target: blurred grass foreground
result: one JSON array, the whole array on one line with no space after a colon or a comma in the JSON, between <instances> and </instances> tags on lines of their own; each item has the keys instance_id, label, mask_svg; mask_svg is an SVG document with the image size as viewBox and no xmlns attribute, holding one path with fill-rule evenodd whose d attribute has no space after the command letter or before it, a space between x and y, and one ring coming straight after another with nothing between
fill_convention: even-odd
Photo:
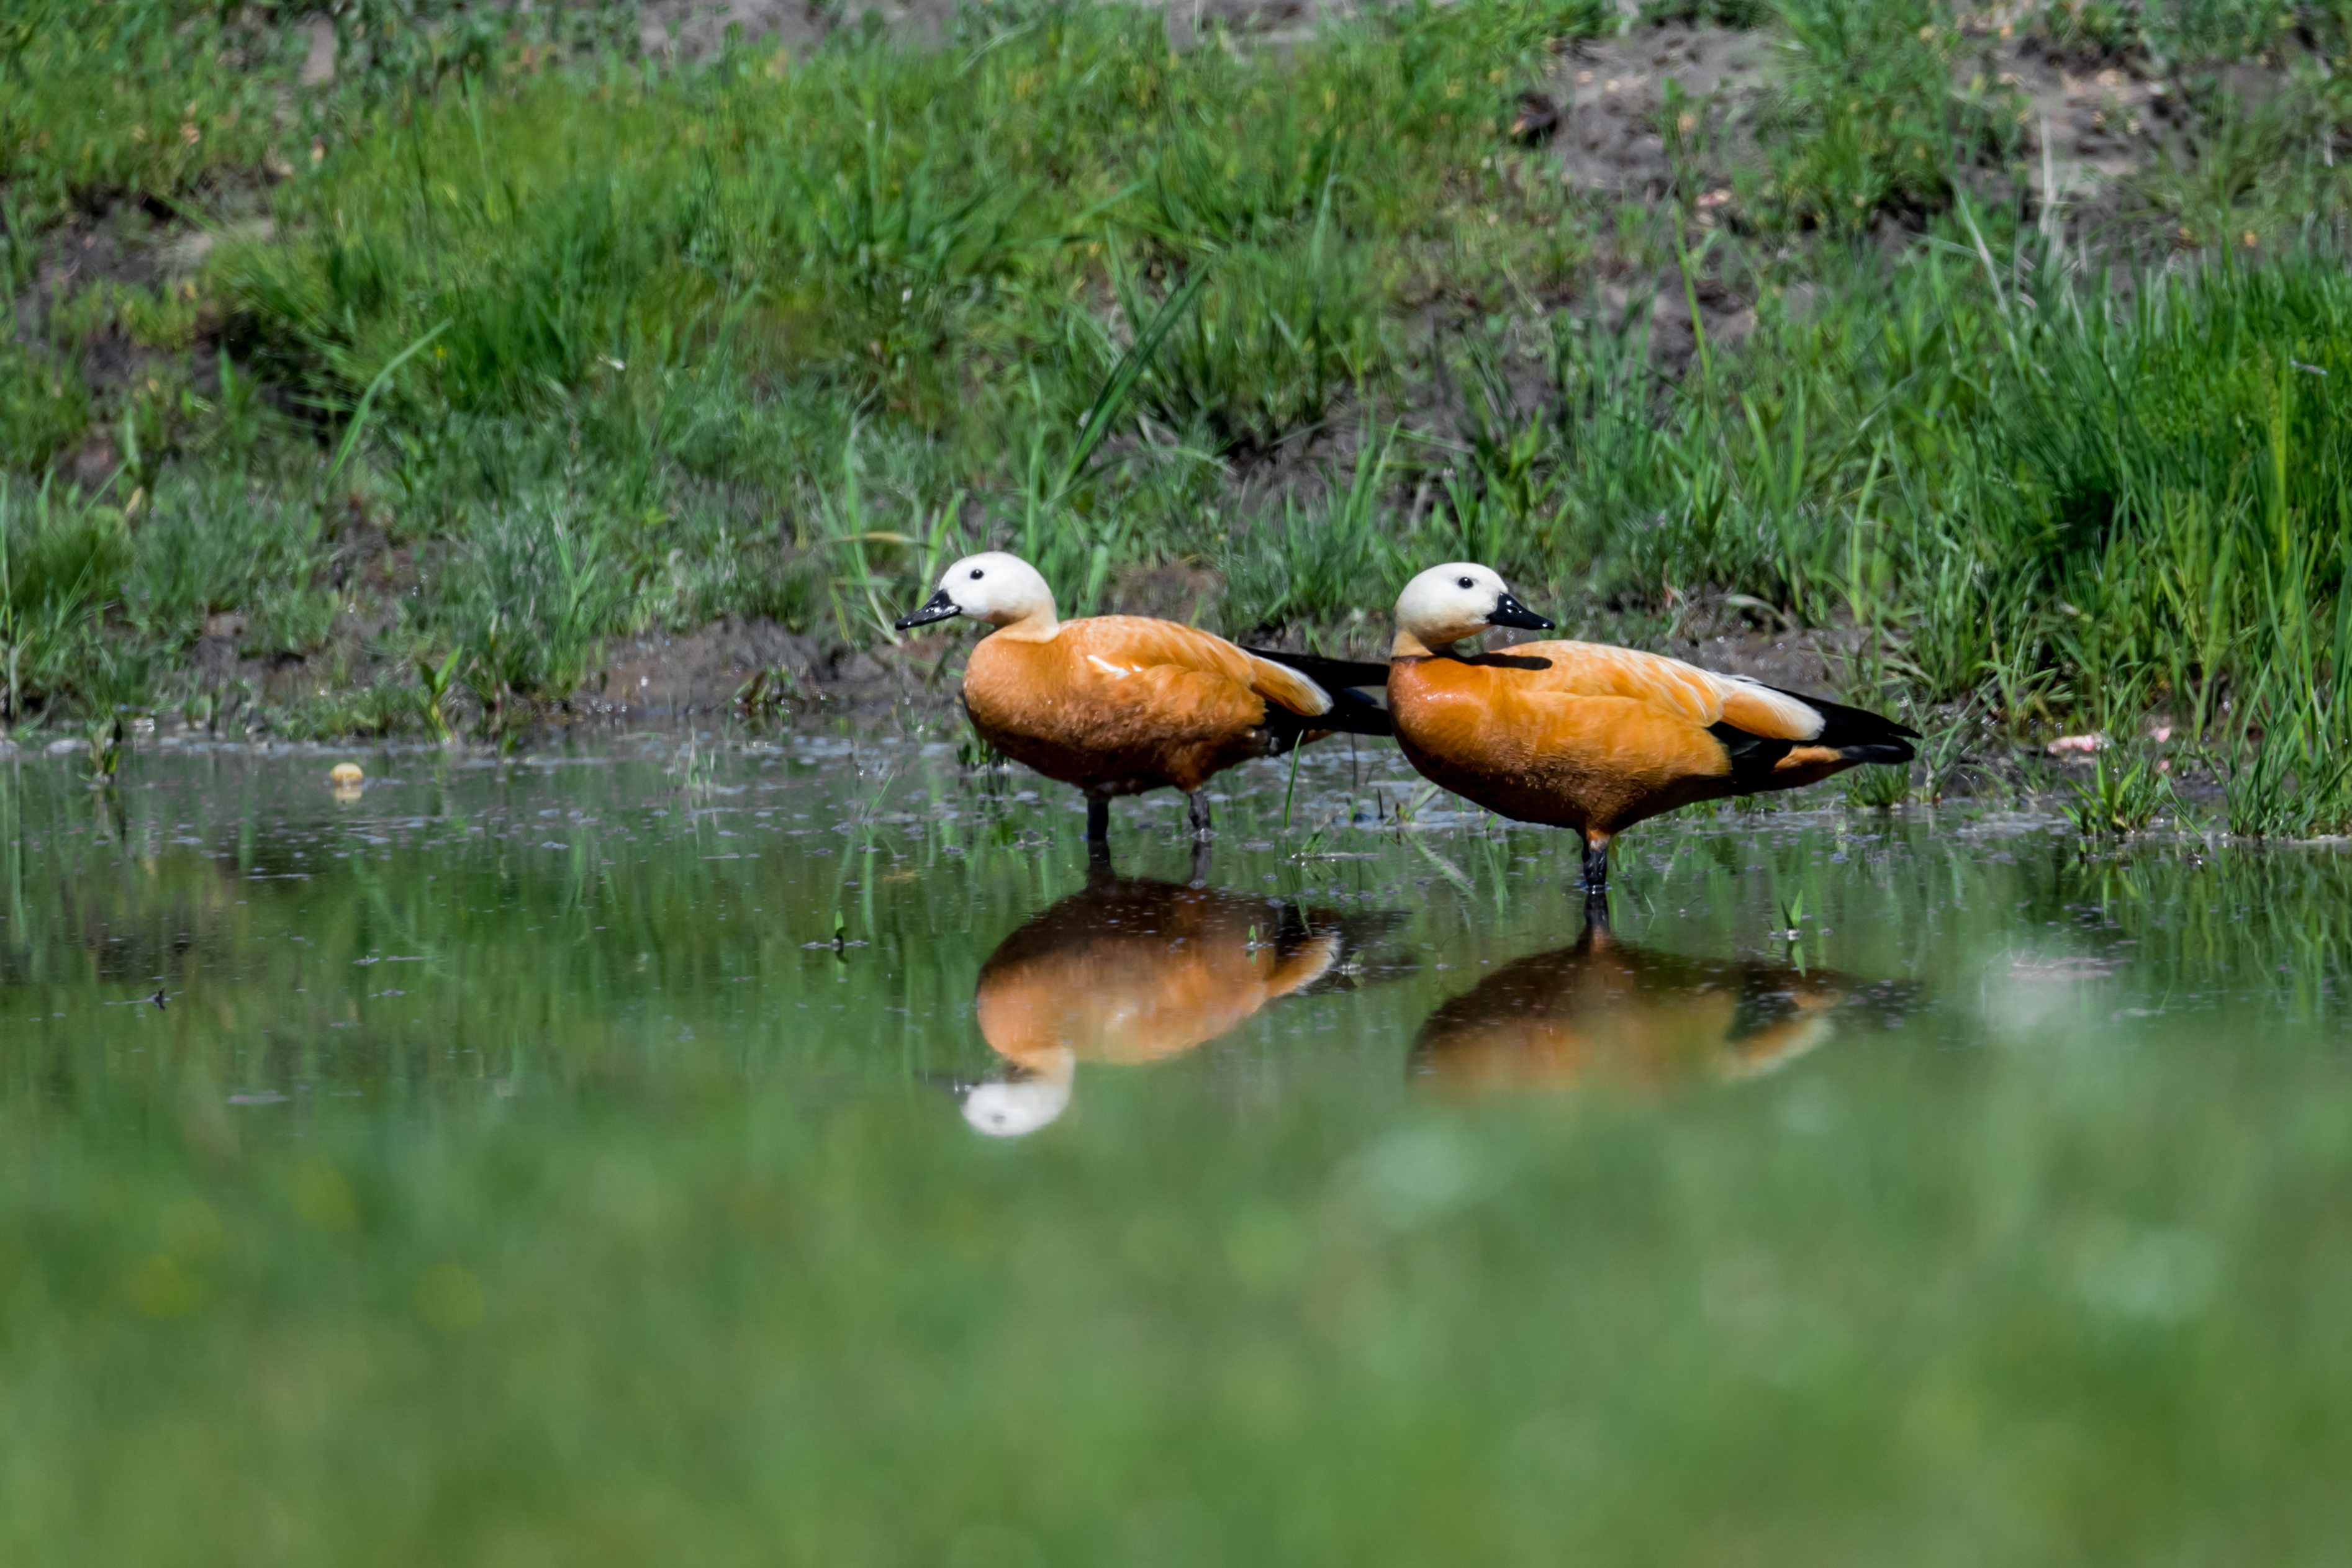
<instances>
[{"instance_id":1,"label":"blurred grass foreground","mask_svg":"<svg viewBox=\"0 0 2352 1568\"><path fill-rule=\"evenodd\" d=\"M140 1138L67 1124L16 1101L0 1198L0 1554L21 1563L2138 1563L2323 1564L2338 1560L2352 1354L2339 1308L2352 1274L2345 1207L2352 1101L2340 1064L2171 1057L2154 1062L1852 1062L1739 1099L1417 1114L1367 1138L1360 1119L1294 1099L1232 1128L1203 1115L1196 1082L1099 1085L1082 1122L1016 1151L944 1133L936 1106L815 1109L796 1091L669 1081L630 1101L386 1140L325 1124L303 1145L242 1147L214 1101Z\"/></svg>"}]
</instances>

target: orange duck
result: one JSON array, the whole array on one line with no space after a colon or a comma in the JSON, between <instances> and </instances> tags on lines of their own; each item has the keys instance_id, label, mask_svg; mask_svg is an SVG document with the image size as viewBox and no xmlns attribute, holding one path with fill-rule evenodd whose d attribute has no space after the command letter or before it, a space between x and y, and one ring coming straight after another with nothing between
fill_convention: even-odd
<instances>
[{"instance_id":1,"label":"orange duck","mask_svg":"<svg viewBox=\"0 0 2352 1568\"><path fill-rule=\"evenodd\" d=\"M1576 946L1517 960L1440 1007L1422 1026L1412 1052L1413 1076L1465 1089L1560 1090L1599 1082L1648 1092L1694 1078L1738 1079L1768 1071L1820 1044L1830 1028L1829 1010L1846 998L1853 982L1830 971L1743 961L1712 963L1620 944L1611 934L1603 913L1597 910Z\"/></svg>"},{"instance_id":2,"label":"orange duck","mask_svg":"<svg viewBox=\"0 0 2352 1568\"><path fill-rule=\"evenodd\" d=\"M1059 622L1050 588L1032 566L1009 553L991 552L964 558L950 568L931 599L896 623L900 631L960 615L987 621L996 629L973 649L963 680L962 699L976 731L997 749L1046 777L1077 787L1087 795L1088 840L1106 838L1110 798L1170 786L1188 795L1192 830L1205 837L1212 824L1202 788L1213 776L1244 760L1284 753L1337 730L1387 733L1380 709L1350 693L1339 701L1301 671L1195 628L1159 619L1115 615Z\"/></svg>"},{"instance_id":3,"label":"orange duck","mask_svg":"<svg viewBox=\"0 0 2352 1568\"><path fill-rule=\"evenodd\" d=\"M965 1089L962 1113L975 1129L1003 1137L1034 1132L1054 1121L1068 1106L1079 1062L1137 1064L1182 1054L1238 1027L1271 1001L1312 987L1334 971L1354 926L1279 902L1150 880L1116 878L1100 867L1087 889L1053 904L1004 939L981 967L976 998L979 1027L989 1044L1007 1064L1006 1076Z\"/></svg>"},{"instance_id":4,"label":"orange duck","mask_svg":"<svg viewBox=\"0 0 2352 1568\"><path fill-rule=\"evenodd\" d=\"M1499 575L1481 565L1456 562L1423 571L1399 598L1387 690L1389 717L1406 757L1421 773L1442 786L1512 820L1576 829L1585 838L1584 877L1588 893L1604 888L1612 836L1636 822L1692 802L1801 787L1864 762L1902 763L1912 759L1916 731L1877 715L1634 650L1569 641L1521 643L1501 653L1462 655L1454 645L1492 627L1549 629L1553 623L1514 600Z\"/></svg>"}]
</instances>

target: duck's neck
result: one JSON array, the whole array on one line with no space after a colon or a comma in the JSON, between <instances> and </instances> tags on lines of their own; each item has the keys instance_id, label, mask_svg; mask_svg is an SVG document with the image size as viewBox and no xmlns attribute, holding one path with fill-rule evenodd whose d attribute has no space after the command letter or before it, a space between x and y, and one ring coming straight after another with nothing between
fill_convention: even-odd
<instances>
[{"instance_id":1,"label":"duck's neck","mask_svg":"<svg viewBox=\"0 0 2352 1568\"><path fill-rule=\"evenodd\" d=\"M1399 627L1392 641L1391 658L1428 657L1452 653L1455 643L1451 641L1438 643L1433 646L1416 632Z\"/></svg>"},{"instance_id":2,"label":"duck's neck","mask_svg":"<svg viewBox=\"0 0 2352 1568\"><path fill-rule=\"evenodd\" d=\"M1050 606L1041 611L1034 611L1020 618L1000 625L993 633L995 637L1010 641L1034 643L1051 642L1059 632L1061 625Z\"/></svg>"},{"instance_id":3,"label":"duck's neck","mask_svg":"<svg viewBox=\"0 0 2352 1568\"><path fill-rule=\"evenodd\" d=\"M1017 1051L997 1047L1011 1066L1014 1082L1038 1082L1067 1087L1073 1083L1077 1059L1075 1050L1065 1044Z\"/></svg>"}]
</instances>

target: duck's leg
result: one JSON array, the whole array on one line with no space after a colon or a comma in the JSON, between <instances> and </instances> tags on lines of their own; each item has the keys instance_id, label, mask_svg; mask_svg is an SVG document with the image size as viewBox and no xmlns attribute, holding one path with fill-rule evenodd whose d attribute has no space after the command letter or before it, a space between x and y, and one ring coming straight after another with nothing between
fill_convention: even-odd
<instances>
[{"instance_id":1,"label":"duck's leg","mask_svg":"<svg viewBox=\"0 0 2352 1568\"><path fill-rule=\"evenodd\" d=\"M1584 915L1586 925L1583 940L1587 946L1601 942L1612 935L1610 903L1606 888L1587 887L1584 901Z\"/></svg>"},{"instance_id":2,"label":"duck's leg","mask_svg":"<svg viewBox=\"0 0 2352 1568\"><path fill-rule=\"evenodd\" d=\"M1206 839L1214 835L1211 810L1204 792L1196 791L1188 795L1188 808L1190 829L1195 839Z\"/></svg>"},{"instance_id":3,"label":"duck's leg","mask_svg":"<svg viewBox=\"0 0 2352 1568\"><path fill-rule=\"evenodd\" d=\"M1582 883L1588 898L1606 897L1608 873L1608 849L1612 835L1604 831L1588 829L1585 832Z\"/></svg>"},{"instance_id":4,"label":"duck's leg","mask_svg":"<svg viewBox=\"0 0 2352 1568\"><path fill-rule=\"evenodd\" d=\"M1108 796L1090 792L1087 795L1087 817L1086 838L1090 843L1107 842L1109 816L1109 803Z\"/></svg>"}]
</instances>

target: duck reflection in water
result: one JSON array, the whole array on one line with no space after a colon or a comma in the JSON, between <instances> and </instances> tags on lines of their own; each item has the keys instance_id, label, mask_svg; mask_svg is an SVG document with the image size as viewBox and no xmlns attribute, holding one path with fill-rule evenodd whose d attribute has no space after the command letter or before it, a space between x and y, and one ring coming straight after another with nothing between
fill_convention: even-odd
<instances>
[{"instance_id":1,"label":"duck reflection in water","mask_svg":"<svg viewBox=\"0 0 2352 1568\"><path fill-rule=\"evenodd\" d=\"M1002 942L981 967L976 997L980 1030L1007 1066L1003 1076L963 1090L963 1115L980 1132L1001 1137L1026 1134L1051 1124L1068 1108L1079 1063L1139 1064L1181 1054L1232 1031L1267 1004L1337 977L1353 945L1389 924L1378 916L1339 916L1276 900L1147 879L1118 877L1104 856L1097 856L1086 888L1040 913Z\"/></svg>"},{"instance_id":2,"label":"duck reflection in water","mask_svg":"<svg viewBox=\"0 0 2352 1568\"><path fill-rule=\"evenodd\" d=\"M1452 1089L1554 1090L1601 1085L1643 1092L1689 1081L1740 1079L1769 1071L1813 1049L1830 1031L1830 1011L1858 989L1855 980L1831 971L1745 960L1706 961L1628 945L1612 934L1605 900L1589 902L1584 934L1575 945L1518 959L1437 1009L1420 1029L1410 1060L1412 1075Z\"/></svg>"}]
</instances>

